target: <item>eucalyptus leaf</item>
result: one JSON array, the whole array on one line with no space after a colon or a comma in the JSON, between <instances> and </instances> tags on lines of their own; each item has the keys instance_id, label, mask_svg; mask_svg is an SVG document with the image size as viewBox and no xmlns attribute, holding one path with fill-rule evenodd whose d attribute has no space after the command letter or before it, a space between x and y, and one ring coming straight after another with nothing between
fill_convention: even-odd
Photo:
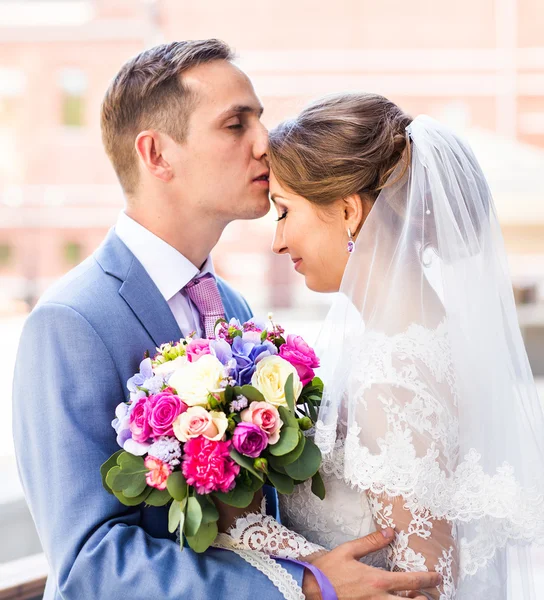
<instances>
[{"instance_id":1,"label":"eucalyptus leaf","mask_svg":"<svg viewBox=\"0 0 544 600\"><path fill-rule=\"evenodd\" d=\"M215 492L214 497L228 505L240 508L246 508L251 502L254 496L254 492L237 485L233 490L227 493L221 492Z\"/></svg>"},{"instance_id":2,"label":"eucalyptus leaf","mask_svg":"<svg viewBox=\"0 0 544 600\"><path fill-rule=\"evenodd\" d=\"M118 465L109 469L105 479L106 483L113 492L120 492L121 488L116 486L115 481L117 477L121 471L120 467Z\"/></svg>"},{"instance_id":3,"label":"eucalyptus leaf","mask_svg":"<svg viewBox=\"0 0 544 600\"><path fill-rule=\"evenodd\" d=\"M146 500L150 493L153 488L147 486L142 493L138 496L130 498L125 496L122 492L113 491L113 492L120 502L127 506L136 506L140 504Z\"/></svg>"},{"instance_id":4,"label":"eucalyptus leaf","mask_svg":"<svg viewBox=\"0 0 544 600\"><path fill-rule=\"evenodd\" d=\"M294 450L284 455L278 456L270 455L269 462L272 468L283 467L293 462L299 458L304 448L306 439L300 430L298 433L299 437L299 441L297 445Z\"/></svg>"},{"instance_id":5,"label":"eucalyptus leaf","mask_svg":"<svg viewBox=\"0 0 544 600\"><path fill-rule=\"evenodd\" d=\"M320 450L310 438L306 438L306 442L302 453L298 460L284 467L287 474L294 479L304 481L315 475L321 465L322 456Z\"/></svg>"},{"instance_id":6,"label":"eucalyptus leaf","mask_svg":"<svg viewBox=\"0 0 544 600\"><path fill-rule=\"evenodd\" d=\"M219 520L219 513L215 505L211 499L209 495L195 495L196 498L200 504L202 511L202 525L215 521Z\"/></svg>"},{"instance_id":7,"label":"eucalyptus leaf","mask_svg":"<svg viewBox=\"0 0 544 600\"><path fill-rule=\"evenodd\" d=\"M280 417L285 426L298 428L298 422L294 414L287 407L283 406L279 406L278 410L280 415Z\"/></svg>"},{"instance_id":8,"label":"eucalyptus leaf","mask_svg":"<svg viewBox=\"0 0 544 600\"><path fill-rule=\"evenodd\" d=\"M268 450L271 455L280 456L288 453L295 449L299 441L298 435L299 429L292 427L283 427L280 433L280 440L275 444L268 447Z\"/></svg>"},{"instance_id":9,"label":"eucalyptus leaf","mask_svg":"<svg viewBox=\"0 0 544 600\"><path fill-rule=\"evenodd\" d=\"M148 471L144 464L144 460L141 456L136 456L125 451L120 454L117 459L117 463L125 473L130 473L143 471L146 472Z\"/></svg>"},{"instance_id":10,"label":"eucalyptus leaf","mask_svg":"<svg viewBox=\"0 0 544 600\"><path fill-rule=\"evenodd\" d=\"M168 529L170 533L174 533L180 524L180 522L182 515L182 509L180 501L173 500L172 504L170 506L168 518Z\"/></svg>"},{"instance_id":11,"label":"eucalyptus leaf","mask_svg":"<svg viewBox=\"0 0 544 600\"><path fill-rule=\"evenodd\" d=\"M218 534L217 522L213 521L201 526L195 536L187 536L187 541L189 545L195 552L200 553L205 552L214 541Z\"/></svg>"},{"instance_id":12,"label":"eucalyptus leaf","mask_svg":"<svg viewBox=\"0 0 544 600\"><path fill-rule=\"evenodd\" d=\"M293 387L293 374L291 373L288 377L285 383L285 396L288 406L293 414L295 409L294 404L295 406Z\"/></svg>"},{"instance_id":13,"label":"eucalyptus leaf","mask_svg":"<svg viewBox=\"0 0 544 600\"><path fill-rule=\"evenodd\" d=\"M187 538L194 536L198 530L201 524L203 515L201 505L195 496L189 496L185 513L185 523L184 530Z\"/></svg>"},{"instance_id":14,"label":"eucalyptus leaf","mask_svg":"<svg viewBox=\"0 0 544 600\"><path fill-rule=\"evenodd\" d=\"M172 498L172 497L167 489L163 490L160 490L156 488L152 488L152 490L145 500L146 504L152 506L158 507L166 505Z\"/></svg>"},{"instance_id":15,"label":"eucalyptus leaf","mask_svg":"<svg viewBox=\"0 0 544 600\"><path fill-rule=\"evenodd\" d=\"M258 389L251 385L243 385L241 389L240 393L244 396L251 402L255 401L257 402L261 402L265 401L265 399L261 392Z\"/></svg>"},{"instance_id":16,"label":"eucalyptus leaf","mask_svg":"<svg viewBox=\"0 0 544 600\"><path fill-rule=\"evenodd\" d=\"M288 495L292 493L294 489L294 483L292 478L287 475L282 474L275 471L271 469L268 474L268 478L273 487L275 487L279 493Z\"/></svg>"},{"instance_id":17,"label":"eucalyptus leaf","mask_svg":"<svg viewBox=\"0 0 544 600\"><path fill-rule=\"evenodd\" d=\"M322 500L325 498L326 493L324 483L320 474L318 470L312 478L312 482L311 489L316 496Z\"/></svg>"},{"instance_id":18,"label":"eucalyptus leaf","mask_svg":"<svg viewBox=\"0 0 544 600\"><path fill-rule=\"evenodd\" d=\"M123 495L130 498L139 496L143 491L147 485L145 474L141 473L135 474L126 474L121 470L115 480L115 485L121 487L121 491Z\"/></svg>"},{"instance_id":19,"label":"eucalyptus leaf","mask_svg":"<svg viewBox=\"0 0 544 600\"><path fill-rule=\"evenodd\" d=\"M121 449L115 453L106 461L101 465L100 470L103 485L106 490L111 494L113 493L111 488L106 482L106 477L110 469L117 466L117 458L124 450Z\"/></svg>"},{"instance_id":20,"label":"eucalyptus leaf","mask_svg":"<svg viewBox=\"0 0 544 600\"><path fill-rule=\"evenodd\" d=\"M253 465L253 459L240 454L232 445L229 452L232 459L238 464L242 467L246 469L256 477L262 481L264 481L264 475L255 469Z\"/></svg>"},{"instance_id":21,"label":"eucalyptus leaf","mask_svg":"<svg viewBox=\"0 0 544 600\"><path fill-rule=\"evenodd\" d=\"M188 493L188 486L185 479L184 474L180 471L173 471L169 476L167 480L167 490L175 500L180 501L186 497Z\"/></svg>"}]
</instances>

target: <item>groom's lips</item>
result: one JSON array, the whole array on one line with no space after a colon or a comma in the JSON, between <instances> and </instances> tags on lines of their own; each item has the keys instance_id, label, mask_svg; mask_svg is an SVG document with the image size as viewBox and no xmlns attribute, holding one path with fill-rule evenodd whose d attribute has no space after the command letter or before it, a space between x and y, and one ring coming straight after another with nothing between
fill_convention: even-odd
<instances>
[{"instance_id":1,"label":"groom's lips","mask_svg":"<svg viewBox=\"0 0 544 600\"><path fill-rule=\"evenodd\" d=\"M254 184L255 183L259 185L268 189L269 185L269 172L267 171L261 174L257 177L252 180Z\"/></svg>"}]
</instances>

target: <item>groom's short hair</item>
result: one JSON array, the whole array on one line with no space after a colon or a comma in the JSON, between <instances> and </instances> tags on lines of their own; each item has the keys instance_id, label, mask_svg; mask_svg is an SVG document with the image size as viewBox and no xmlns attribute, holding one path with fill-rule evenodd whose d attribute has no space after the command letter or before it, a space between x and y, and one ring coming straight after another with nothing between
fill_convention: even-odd
<instances>
[{"instance_id":1,"label":"groom's short hair","mask_svg":"<svg viewBox=\"0 0 544 600\"><path fill-rule=\"evenodd\" d=\"M101 112L101 127L103 144L125 193L130 194L136 190L138 179L137 156L134 145L138 133L146 129L155 129L167 134L180 144L187 134L189 117L196 98L183 83L181 74L191 68L215 60L233 61L234 53L227 44L217 39L174 42L157 46L140 53L124 64L111 83L104 97Z\"/></svg>"}]
</instances>

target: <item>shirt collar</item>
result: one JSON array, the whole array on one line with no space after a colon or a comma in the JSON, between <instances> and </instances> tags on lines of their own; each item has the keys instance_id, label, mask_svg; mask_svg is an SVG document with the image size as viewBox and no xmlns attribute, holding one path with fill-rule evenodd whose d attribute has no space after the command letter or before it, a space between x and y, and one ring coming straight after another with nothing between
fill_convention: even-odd
<instances>
[{"instance_id":1,"label":"shirt collar","mask_svg":"<svg viewBox=\"0 0 544 600\"><path fill-rule=\"evenodd\" d=\"M210 255L200 270L177 250L147 229L129 217L122 211L118 217L115 227L116 234L140 262L167 302L180 291L195 277L209 273L215 275L212 259Z\"/></svg>"}]
</instances>

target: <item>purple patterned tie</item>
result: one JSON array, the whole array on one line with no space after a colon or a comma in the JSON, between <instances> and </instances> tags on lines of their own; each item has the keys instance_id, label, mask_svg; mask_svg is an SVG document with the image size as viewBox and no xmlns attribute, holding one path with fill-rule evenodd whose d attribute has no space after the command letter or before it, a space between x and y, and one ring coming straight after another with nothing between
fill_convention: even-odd
<instances>
[{"instance_id":1,"label":"purple patterned tie","mask_svg":"<svg viewBox=\"0 0 544 600\"><path fill-rule=\"evenodd\" d=\"M197 308L201 318L201 325L206 337L209 338L214 336L214 327L217 320L225 316L224 309L216 281L214 276L209 273L199 278L194 279L188 283L185 287L188 296Z\"/></svg>"}]
</instances>

